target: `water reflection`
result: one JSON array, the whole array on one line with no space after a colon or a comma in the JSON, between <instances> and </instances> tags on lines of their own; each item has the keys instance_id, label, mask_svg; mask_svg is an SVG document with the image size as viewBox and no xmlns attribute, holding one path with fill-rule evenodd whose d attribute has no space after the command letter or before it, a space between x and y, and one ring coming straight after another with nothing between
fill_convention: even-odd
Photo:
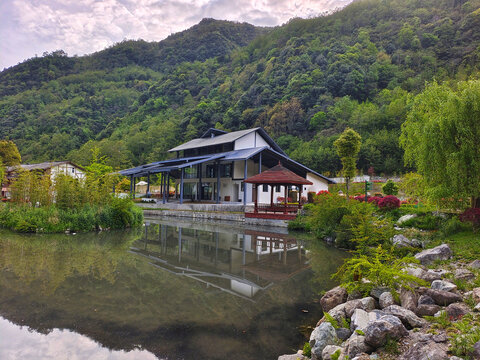
<instances>
[{"instance_id":1,"label":"water reflection","mask_svg":"<svg viewBox=\"0 0 480 360\"><path fill-rule=\"evenodd\" d=\"M164 221L150 220L148 226L137 230L75 235L20 235L0 230L0 348L36 355L35 359L49 358L28 334L32 334L50 347L66 351L65 346L73 341L87 344L99 354L104 354L105 348L113 350L111 358L147 351L161 359L270 359L298 347L305 340L296 327L308 322L314 323L320 315L320 308L312 303L315 295L311 287L312 272L308 268L305 248L308 244L289 234L230 225L220 226L207 223L191 223L168 219ZM323 288L331 286L330 274L335 271L343 255L340 251L324 247L326 262L321 275ZM16 330L5 330L5 320L12 322Z\"/></svg>"}]
</instances>

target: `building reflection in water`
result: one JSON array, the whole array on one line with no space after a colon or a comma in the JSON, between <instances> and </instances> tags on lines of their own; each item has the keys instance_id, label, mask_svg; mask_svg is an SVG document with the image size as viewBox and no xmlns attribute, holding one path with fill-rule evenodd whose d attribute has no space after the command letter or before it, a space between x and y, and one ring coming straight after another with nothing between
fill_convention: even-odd
<instances>
[{"instance_id":1,"label":"building reflection in water","mask_svg":"<svg viewBox=\"0 0 480 360\"><path fill-rule=\"evenodd\" d=\"M262 292L277 282L287 279L308 267L302 242L285 233L279 233L198 223L178 223L174 226L162 221L152 221L146 221L143 239L136 242L131 248L131 252L148 258L151 265L161 270L174 274L180 278L188 278L205 284L205 288L214 288L253 302Z\"/></svg>"}]
</instances>

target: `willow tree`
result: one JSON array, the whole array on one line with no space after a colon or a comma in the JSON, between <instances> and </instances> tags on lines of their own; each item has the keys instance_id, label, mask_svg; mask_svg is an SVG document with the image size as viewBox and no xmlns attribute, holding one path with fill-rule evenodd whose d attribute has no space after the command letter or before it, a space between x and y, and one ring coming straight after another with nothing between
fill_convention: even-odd
<instances>
[{"instance_id":1,"label":"willow tree","mask_svg":"<svg viewBox=\"0 0 480 360\"><path fill-rule=\"evenodd\" d=\"M453 87L446 83L441 84L433 83L428 85L424 91L415 97L412 107L407 116L407 120L402 126L402 132L400 142L405 151L405 164L415 166L425 180L427 196L433 199L456 196L470 197L472 201L472 207L478 207L480 195L480 147L478 146L480 138L480 80L475 80L458 82Z\"/></svg>"},{"instance_id":2,"label":"willow tree","mask_svg":"<svg viewBox=\"0 0 480 360\"><path fill-rule=\"evenodd\" d=\"M335 140L334 145L339 156L341 160L342 166L342 172L344 177L346 181L346 194L348 199L349 193L349 187L350 179L355 176L356 168L356 162L358 158L358 154L360 150L361 144L361 136L357 132L350 128L346 128L337 140Z\"/></svg>"}]
</instances>

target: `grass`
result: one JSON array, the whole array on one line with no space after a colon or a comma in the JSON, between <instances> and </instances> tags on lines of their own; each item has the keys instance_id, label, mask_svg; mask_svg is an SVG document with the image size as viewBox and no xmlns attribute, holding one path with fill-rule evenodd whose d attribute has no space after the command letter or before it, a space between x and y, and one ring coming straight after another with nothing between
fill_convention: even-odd
<instances>
[{"instance_id":1,"label":"grass","mask_svg":"<svg viewBox=\"0 0 480 360\"><path fill-rule=\"evenodd\" d=\"M473 231L462 231L462 232L449 236L445 238L439 238L433 241L431 245L436 246L445 243L449 244L453 254L455 260L459 260L472 261L476 259L480 258L480 234L476 233L473 233Z\"/></svg>"}]
</instances>

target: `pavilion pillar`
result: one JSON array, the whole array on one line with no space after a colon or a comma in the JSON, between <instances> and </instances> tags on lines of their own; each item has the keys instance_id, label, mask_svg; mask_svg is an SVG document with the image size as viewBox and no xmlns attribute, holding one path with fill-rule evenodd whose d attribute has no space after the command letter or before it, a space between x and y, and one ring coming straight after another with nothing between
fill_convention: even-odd
<instances>
[{"instance_id":1,"label":"pavilion pillar","mask_svg":"<svg viewBox=\"0 0 480 360\"><path fill-rule=\"evenodd\" d=\"M245 160L244 169L244 183L243 181L244 186L243 199L243 204L246 205L247 199L247 183L246 185L245 181L247 177L247 161L249 160Z\"/></svg>"},{"instance_id":2,"label":"pavilion pillar","mask_svg":"<svg viewBox=\"0 0 480 360\"><path fill-rule=\"evenodd\" d=\"M164 173L162 173L162 203L165 204L166 202L166 178Z\"/></svg>"},{"instance_id":3,"label":"pavilion pillar","mask_svg":"<svg viewBox=\"0 0 480 360\"><path fill-rule=\"evenodd\" d=\"M258 213L258 185L260 184L255 184L255 200L254 213Z\"/></svg>"},{"instance_id":4,"label":"pavilion pillar","mask_svg":"<svg viewBox=\"0 0 480 360\"><path fill-rule=\"evenodd\" d=\"M202 185L202 164L198 164L197 170L199 179L197 193L197 200L201 201L203 197L202 190L203 190Z\"/></svg>"},{"instance_id":5,"label":"pavilion pillar","mask_svg":"<svg viewBox=\"0 0 480 360\"><path fill-rule=\"evenodd\" d=\"M149 198L150 198L150 173L147 173L147 186L146 197Z\"/></svg>"},{"instance_id":6,"label":"pavilion pillar","mask_svg":"<svg viewBox=\"0 0 480 360\"><path fill-rule=\"evenodd\" d=\"M130 197L133 197L133 186L134 180L133 175L130 175Z\"/></svg>"},{"instance_id":7,"label":"pavilion pillar","mask_svg":"<svg viewBox=\"0 0 480 360\"><path fill-rule=\"evenodd\" d=\"M217 194L216 203L219 204L220 202L220 165L218 161L217 164L216 168L217 174Z\"/></svg>"},{"instance_id":8,"label":"pavilion pillar","mask_svg":"<svg viewBox=\"0 0 480 360\"><path fill-rule=\"evenodd\" d=\"M135 199L136 187L135 181L135 177L133 177L133 199Z\"/></svg>"},{"instance_id":9,"label":"pavilion pillar","mask_svg":"<svg viewBox=\"0 0 480 360\"><path fill-rule=\"evenodd\" d=\"M181 169L181 173L180 190L180 204L183 204L184 182L184 168Z\"/></svg>"},{"instance_id":10,"label":"pavilion pillar","mask_svg":"<svg viewBox=\"0 0 480 360\"><path fill-rule=\"evenodd\" d=\"M262 154L260 151L259 158L259 169L258 173L260 174L262 171Z\"/></svg>"},{"instance_id":11,"label":"pavilion pillar","mask_svg":"<svg viewBox=\"0 0 480 360\"><path fill-rule=\"evenodd\" d=\"M284 213L287 214L287 208L288 192L288 187L289 186L285 185L285 189L284 206Z\"/></svg>"},{"instance_id":12,"label":"pavilion pillar","mask_svg":"<svg viewBox=\"0 0 480 360\"><path fill-rule=\"evenodd\" d=\"M271 191L270 190L271 199L270 206L273 207L273 197L274 185L272 185L274 184L270 185L270 189Z\"/></svg>"},{"instance_id":13,"label":"pavilion pillar","mask_svg":"<svg viewBox=\"0 0 480 360\"><path fill-rule=\"evenodd\" d=\"M166 192L167 196L166 197L167 203L169 200L169 191L170 187L169 189L170 179L170 173L168 173L167 176Z\"/></svg>"}]
</instances>

